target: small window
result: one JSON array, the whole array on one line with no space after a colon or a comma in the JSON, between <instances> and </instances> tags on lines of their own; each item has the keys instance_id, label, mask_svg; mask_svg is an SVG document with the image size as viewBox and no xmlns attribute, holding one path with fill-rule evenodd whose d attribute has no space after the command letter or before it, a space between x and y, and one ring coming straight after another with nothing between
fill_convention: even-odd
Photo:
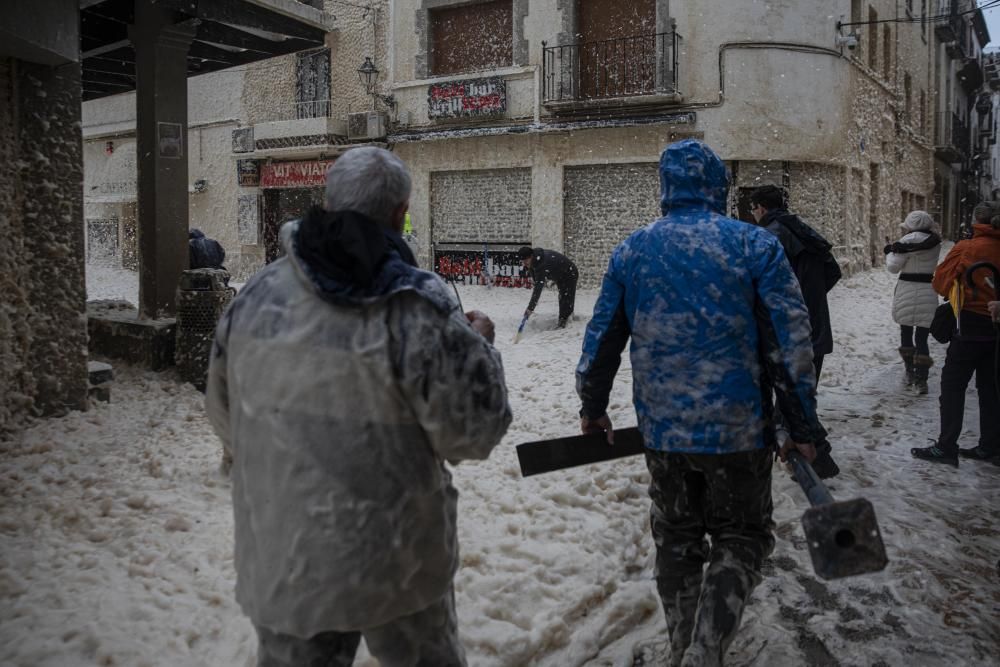
<instances>
[{"instance_id":1,"label":"small window","mask_svg":"<svg viewBox=\"0 0 1000 667\"><path fill-rule=\"evenodd\" d=\"M877 71L878 57L878 12L873 8L869 6L869 29L868 31L871 36L871 43L868 55L868 64L870 68Z\"/></svg>"},{"instance_id":2,"label":"small window","mask_svg":"<svg viewBox=\"0 0 1000 667\"><path fill-rule=\"evenodd\" d=\"M497 0L489 2L430 10L431 54L431 75L441 75L488 70L513 65L512 45L513 37L512 0Z\"/></svg>"},{"instance_id":3,"label":"small window","mask_svg":"<svg viewBox=\"0 0 1000 667\"><path fill-rule=\"evenodd\" d=\"M919 132L922 134L926 131L926 93L922 88L919 93L919 107L917 115L918 127Z\"/></svg>"},{"instance_id":4,"label":"small window","mask_svg":"<svg viewBox=\"0 0 1000 667\"><path fill-rule=\"evenodd\" d=\"M888 81L892 81L892 48L891 29L889 25L885 24L883 28L883 76Z\"/></svg>"},{"instance_id":5,"label":"small window","mask_svg":"<svg viewBox=\"0 0 1000 667\"><path fill-rule=\"evenodd\" d=\"M908 72L904 76L904 115L908 123L912 123L911 108L911 96L912 88L911 77Z\"/></svg>"}]
</instances>

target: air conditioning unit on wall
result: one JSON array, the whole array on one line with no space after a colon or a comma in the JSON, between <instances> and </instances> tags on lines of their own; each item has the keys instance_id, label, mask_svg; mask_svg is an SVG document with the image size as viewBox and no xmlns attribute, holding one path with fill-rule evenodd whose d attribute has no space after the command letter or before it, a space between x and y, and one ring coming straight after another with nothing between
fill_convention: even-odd
<instances>
[{"instance_id":1,"label":"air conditioning unit on wall","mask_svg":"<svg viewBox=\"0 0 1000 667\"><path fill-rule=\"evenodd\" d=\"M349 113L347 116L347 126L348 138L352 140L376 139L386 136L386 117L384 113L375 111L366 111L368 112Z\"/></svg>"}]
</instances>

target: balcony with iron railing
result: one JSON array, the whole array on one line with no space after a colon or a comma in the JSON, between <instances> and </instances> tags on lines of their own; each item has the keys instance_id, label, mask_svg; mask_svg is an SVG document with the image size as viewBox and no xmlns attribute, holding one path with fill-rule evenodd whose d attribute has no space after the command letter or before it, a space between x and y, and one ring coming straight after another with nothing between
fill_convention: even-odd
<instances>
[{"instance_id":1,"label":"balcony with iron railing","mask_svg":"<svg viewBox=\"0 0 1000 667\"><path fill-rule=\"evenodd\" d=\"M969 155L970 139L970 131L967 123L963 122L960 116L952 111L938 112L935 119L935 153L939 159L953 164L960 163Z\"/></svg>"},{"instance_id":2,"label":"balcony with iron railing","mask_svg":"<svg viewBox=\"0 0 1000 667\"><path fill-rule=\"evenodd\" d=\"M310 145L328 143L334 143L330 137L345 137L347 133L345 114L332 115L331 99L315 100L291 102L283 104L270 104L252 114L254 125L254 139L258 144L271 145L292 146L305 143Z\"/></svg>"},{"instance_id":3,"label":"balcony with iron railing","mask_svg":"<svg viewBox=\"0 0 1000 667\"><path fill-rule=\"evenodd\" d=\"M587 42L548 46L543 41L542 76L542 102L550 109L604 106L609 102L620 104L633 97L637 104L679 102L681 98L678 92L678 57L680 36L672 31L667 32Z\"/></svg>"},{"instance_id":4,"label":"balcony with iron railing","mask_svg":"<svg viewBox=\"0 0 1000 667\"><path fill-rule=\"evenodd\" d=\"M934 31L939 40L943 42L952 42L959 38L959 34L961 33L962 21L958 11L958 0L939 0L932 4L932 16L936 19L934 25Z\"/></svg>"}]
</instances>

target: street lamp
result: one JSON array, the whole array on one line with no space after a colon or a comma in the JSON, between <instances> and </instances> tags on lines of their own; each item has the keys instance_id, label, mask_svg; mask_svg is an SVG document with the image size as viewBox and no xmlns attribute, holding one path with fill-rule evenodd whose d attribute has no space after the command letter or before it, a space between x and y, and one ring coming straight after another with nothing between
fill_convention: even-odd
<instances>
[{"instance_id":1,"label":"street lamp","mask_svg":"<svg viewBox=\"0 0 1000 667\"><path fill-rule=\"evenodd\" d=\"M375 65L371 57L365 57L365 60L357 70L360 82L364 84L366 93L373 98L373 110L376 99L388 107L395 108L396 101L392 95L382 95L376 92L376 87L380 71Z\"/></svg>"},{"instance_id":2,"label":"street lamp","mask_svg":"<svg viewBox=\"0 0 1000 667\"><path fill-rule=\"evenodd\" d=\"M365 85L366 94L371 95L374 93L378 77L380 72L375 65L370 57L365 57L364 63L359 67L357 71L359 75L360 82Z\"/></svg>"}]
</instances>

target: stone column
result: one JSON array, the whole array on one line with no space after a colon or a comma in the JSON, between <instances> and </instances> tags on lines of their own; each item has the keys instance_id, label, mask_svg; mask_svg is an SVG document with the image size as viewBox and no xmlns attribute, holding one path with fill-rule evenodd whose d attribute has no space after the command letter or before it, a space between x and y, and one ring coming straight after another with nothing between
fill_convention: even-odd
<instances>
[{"instance_id":1,"label":"stone column","mask_svg":"<svg viewBox=\"0 0 1000 667\"><path fill-rule=\"evenodd\" d=\"M137 186L139 269L139 318L171 317L175 312L175 296L181 271L188 269L188 225L187 52L195 32L194 24L173 24L171 13L147 0L135 0L135 25L129 26L129 37L136 52Z\"/></svg>"}]
</instances>

